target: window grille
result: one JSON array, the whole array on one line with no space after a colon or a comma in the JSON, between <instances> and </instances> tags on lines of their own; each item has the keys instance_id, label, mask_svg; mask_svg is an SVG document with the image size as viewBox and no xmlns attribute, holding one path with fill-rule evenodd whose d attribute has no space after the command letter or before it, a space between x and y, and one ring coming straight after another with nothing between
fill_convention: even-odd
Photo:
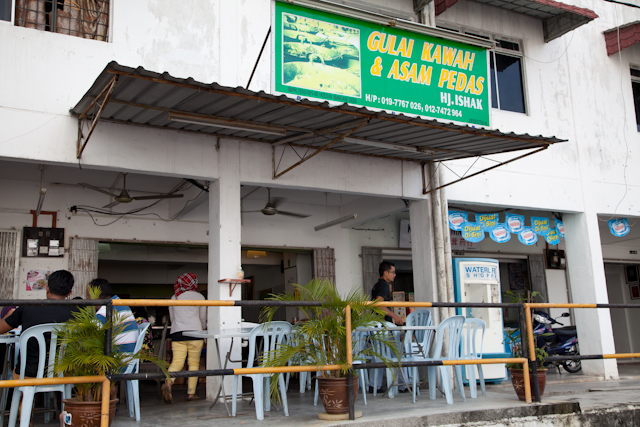
<instances>
[{"instance_id":1,"label":"window grille","mask_svg":"<svg viewBox=\"0 0 640 427\"><path fill-rule=\"evenodd\" d=\"M109 9L109 0L15 0L15 25L39 30L59 33L84 38L104 41L108 41Z\"/></svg>"}]
</instances>

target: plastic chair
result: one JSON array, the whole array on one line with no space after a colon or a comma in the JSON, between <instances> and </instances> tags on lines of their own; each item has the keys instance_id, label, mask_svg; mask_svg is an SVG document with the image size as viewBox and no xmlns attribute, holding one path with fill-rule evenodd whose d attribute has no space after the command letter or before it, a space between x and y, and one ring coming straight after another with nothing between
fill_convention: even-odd
<instances>
[{"instance_id":1,"label":"plastic chair","mask_svg":"<svg viewBox=\"0 0 640 427\"><path fill-rule=\"evenodd\" d=\"M463 338L461 342L462 345L460 359L482 359L482 353L483 341L486 325L485 320L474 318L466 318L463 327ZM486 396L485 382L481 363L476 365L465 365L465 370L468 376L471 398L477 398L476 367L477 367L482 394ZM478 338L478 332L480 332L480 336Z\"/></svg>"},{"instance_id":2,"label":"plastic chair","mask_svg":"<svg viewBox=\"0 0 640 427\"><path fill-rule=\"evenodd\" d=\"M436 342L432 356L426 359L420 360L431 360L435 361L459 359L460 351L461 334L465 319L464 316L452 316L441 322L436 331ZM436 373L440 373L442 389L446 398L447 404L453 404L452 391L449 374L451 366L442 366L428 366L429 385L430 399L436 399ZM454 369L458 391L461 395L464 402L466 400L463 387L461 369L460 365L455 365ZM444 334L448 332L448 343L446 356L443 354Z\"/></svg>"},{"instance_id":3,"label":"plastic chair","mask_svg":"<svg viewBox=\"0 0 640 427\"><path fill-rule=\"evenodd\" d=\"M20 337L20 379L24 379L26 366L26 362L28 350L27 343L29 339L33 339L37 341L39 349L39 358L36 378L53 378L53 368L57 355L57 336L55 329L58 325L54 323L46 323L48 324L37 325L30 328L23 332ZM59 385L51 385L29 386L16 387L14 390L9 421L9 427L15 427L19 410L21 398L22 396L22 406L20 427L28 427L30 422L35 393L52 392L61 392L64 398L71 398L72 384L61 384ZM46 332L51 334L49 343L47 344L45 336Z\"/></svg>"},{"instance_id":4,"label":"plastic chair","mask_svg":"<svg viewBox=\"0 0 640 427\"><path fill-rule=\"evenodd\" d=\"M139 387L139 380L126 380L127 400L127 404L130 418L135 416L136 421L140 421L140 410ZM137 326L139 334L134 350L134 354L138 353L141 350L147 329L151 324L147 322ZM131 360L124 372L125 374L134 373L138 373L139 371L140 360L136 358Z\"/></svg>"},{"instance_id":5,"label":"plastic chair","mask_svg":"<svg viewBox=\"0 0 640 427\"><path fill-rule=\"evenodd\" d=\"M404 346L406 354L412 356L416 355L425 357L429 356L434 330L409 330L405 336ZM406 326L433 326L432 312L428 309L420 309L410 313L407 317L405 322ZM418 387L417 393L419 396L420 392Z\"/></svg>"},{"instance_id":6,"label":"plastic chair","mask_svg":"<svg viewBox=\"0 0 640 427\"><path fill-rule=\"evenodd\" d=\"M257 338L262 338L262 355L274 350L280 345L286 342L287 336L291 331L292 326L289 322L275 321L268 323L262 324L254 328L251 332L249 338L249 354L246 368L253 368L256 357L256 351L261 350L256 348L256 344ZM252 378L256 412L256 416L258 420L264 420L264 411L270 411L270 399L269 374L251 374L246 376ZM280 392L285 416L288 416L288 407L286 394L285 379L283 375L277 373ZM238 383L239 375L234 375L233 384L232 417L236 415Z\"/></svg>"}]
</instances>

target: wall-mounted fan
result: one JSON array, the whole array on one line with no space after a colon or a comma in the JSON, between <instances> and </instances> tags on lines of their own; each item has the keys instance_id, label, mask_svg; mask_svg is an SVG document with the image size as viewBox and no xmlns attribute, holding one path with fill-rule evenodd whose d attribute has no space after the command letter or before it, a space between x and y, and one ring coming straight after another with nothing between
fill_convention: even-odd
<instances>
[{"instance_id":1,"label":"wall-mounted fan","mask_svg":"<svg viewBox=\"0 0 640 427\"><path fill-rule=\"evenodd\" d=\"M161 194L146 196L140 196L132 197L126 189L126 177L127 173L123 173L123 186L121 191L119 194L115 194L97 187L84 183L79 183L80 186L105 194L115 198L115 201L107 205L103 206L103 208L110 208L121 203L129 203L135 200L153 200L175 198L182 198L184 194Z\"/></svg>"},{"instance_id":2,"label":"wall-mounted fan","mask_svg":"<svg viewBox=\"0 0 640 427\"><path fill-rule=\"evenodd\" d=\"M241 213L251 213L260 212L265 215L271 216L276 214L290 216L300 218L306 218L311 215L302 214L291 212L279 210L276 206L282 202L281 198L272 200L270 196L270 188L267 188L268 192L268 199L267 203L264 208L260 210L250 211L244 211Z\"/></svg>"}]
</instances>

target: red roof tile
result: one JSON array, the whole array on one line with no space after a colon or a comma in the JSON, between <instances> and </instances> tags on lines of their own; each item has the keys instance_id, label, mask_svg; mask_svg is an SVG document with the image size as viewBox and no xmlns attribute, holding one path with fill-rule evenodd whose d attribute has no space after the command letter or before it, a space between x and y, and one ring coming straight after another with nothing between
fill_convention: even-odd
<instances>
[{"instance_id":1,"label":"red roof tile","mask_svg":"<svg viewBox=\"0 0 640 427\"><path fill-rule=\"evenodd\" d=\"M604 34L606 45L608 55L613 55L621 50L631 46L640 41L640 21L636 21L631 23L605 31Z\"/></svg>"}]
</instances>

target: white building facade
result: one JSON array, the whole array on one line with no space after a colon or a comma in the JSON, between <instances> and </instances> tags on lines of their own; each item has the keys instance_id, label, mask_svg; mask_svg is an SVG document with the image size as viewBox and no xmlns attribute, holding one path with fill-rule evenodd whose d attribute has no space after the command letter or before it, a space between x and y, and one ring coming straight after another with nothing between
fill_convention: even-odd
<instances>
[{"instance_id":1,"label":"white building facade","mask_svg":"<svg viewBox=\"0 0 640 427\"><path fill-rule=\"evenodd\" d=\"M634 70L640 70L640 48L624 38L610 55L604 33L614 29L616 36L640 18L640 9L607 2L571 0L553 6L569 14L565 21L510 10L508 0L495 7L480 1L437 2L368 0L318 1L314 3L347 14L367 13L447 30L450 38L471 36L492 43L492 86L498 90L490 108L490 128L502 134L537 135L564 140L536 153L426 195L424 191L487 168L533 150L422 164L409 159L360 155L327 149L278 178L273 177L280 162L284 170L305 155L305 147L286 149L250 137L234 136L229 123L215 134L140 119L153 103L157 116L173 112L153 102L213 83L226 87L229 100L215 115L245 121L231 112L243 101L239 94L273 93L271 39L259 56L272 22L272 0L197 0L187 8L182 2L131 0L124 2L81 0L94 26L73 23L80 13L64 1L54 7L38 0L5 0L0 30L0 165L0 230L16 239L3 245L3 298L44 298L44 291L26 289L28 271L70 269L79 283L78 294L95 275L107 275L112 282L144 284L147 296L154 296L153 285L170 285L186 266L198 270L201 284L207 284L208 299L258 299L260 292L285 290L314 276L333 278L339 289L370 288L376 275L371 266L383 259L410 261L416 301L453 301L448 291L451 256L482 256L526 265L527 287L543 292L549 302L632 303L634 279L628 275L640 264L640 225L634 226L640 214L640 172L636 166L640 98L634 98ZM566 234L557 247L540 240L533 246L522 245L514 235L509 243L496 243L487 238L467 250L449 243L446 208L471 212L507 212L562 219ZM640 351L640 334L634 326L637 310L573 310L583 355ZM75 108L113 60L112 69L147 78L148 91L130 99L118 98L122 109L139 107L139 113L120 120L112 104L103 112L111 119L80 125ZM63 253L25 256L23 227L64 228ZM246 248L282 253L273 265L281 265L281 286L259 287L260 262L247 259ZM254 264L255 287L248 296L217 281L235 276L240 265ZM242 316L236 308L216 308L209 311L210 328L239 325ZM122 173L127 173L127 187L133 197L183 194L180 198L136 200L105 208L122 189ZM583 361L584 372L617 378L616 361ZM606 222L613 218L627 218L632 230L625 237L613 237ZM566 252L566 269L549 268L544 258L547 248ZM401 219L411 222L412 250L399 247ZM327 110L310 109L291 116L291 127ZM356 212L357 218L316 232L313 227ZM270 196L278 209L298 216L262 214ZM119 256L99 250L100 244L127 249ZM155 85L168 81L175 85L161 94ZM78 157L79 127L86 145ZM126 94L127 88L119 85L114 93ZM458 123L452 133L465 131ZM33 213L42 210L35 225ZM181 248L163 252L158 247Z\"/></svg>"}]
</instances>

